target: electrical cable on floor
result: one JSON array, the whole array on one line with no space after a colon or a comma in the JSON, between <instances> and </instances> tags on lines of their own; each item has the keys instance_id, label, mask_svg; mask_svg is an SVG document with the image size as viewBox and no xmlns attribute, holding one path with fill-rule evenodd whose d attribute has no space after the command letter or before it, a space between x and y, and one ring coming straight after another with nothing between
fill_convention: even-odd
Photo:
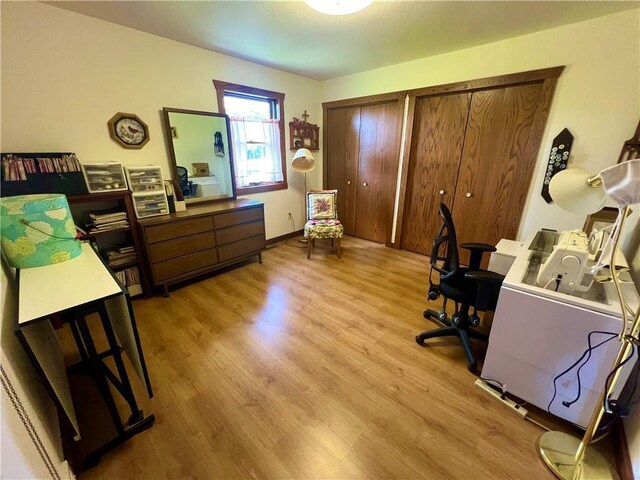
<instances>
[{"instance_id":1,"label":"electrical cable on floor","mask_svg":"<svg viewBox=\"0 0 640 480\"><path fill-rule=\"evenodd\" d=\"M537 426L547 431L551 431L551 429L543 424L533 419L527 415L525 418L525 420L527 420Z\"/></svg>"},{"instance_id":2,"label":"electrical cable on floor","mask_svg":"<svg viewBox=\"0 0 640 480\"><path fill-rule=\"evenodd\" d=\"M297 238L293 238L295 239L288 239L284 241L285 245L286 245L293 248L308 248L306 244L299 242ZM296 230L295 226L295 222L292 215L289 218L292 224L293 230L291 231L295 232ZM291 244L290 242L295 240L296 244Z\"/></svg>"}]
</instances>

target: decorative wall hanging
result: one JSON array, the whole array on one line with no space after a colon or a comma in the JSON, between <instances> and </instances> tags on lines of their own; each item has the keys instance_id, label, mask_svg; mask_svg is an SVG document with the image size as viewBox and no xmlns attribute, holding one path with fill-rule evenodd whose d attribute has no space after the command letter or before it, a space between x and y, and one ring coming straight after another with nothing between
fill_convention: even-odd
<instances>
[{"instance_id":1,"label":"decorative wall hanging","mask_svg":"<svg viewBox=\"0 0 640 480\"><path fill-rule=\"evenodd\" d=\"M111 138L125 148L130 149L141 149L149 140L149 133L147 125L135 114L119 112L108 121L109 130Z\"/></svg>"},{"instance_id":2,"label":"decorative wall hanging","mask_svg":"<svg viewBox=\"0 0 640 480\"><path fill-rule=\"evenodd\" d=\"M224 149L224 145L221 132L218 131L214 133L214 152L216 156L220 156L223 157L225 156Z\"/></svg>"},{"instance_id":3,"label":"decorative wall hanging","mask_svg":"<svg viewBox=\"0 0 640 480\"><path fill-rule=\"evenodd\" d=\"M307 148L308 150L315 151L319 150L319 127L314 124L307 123L307 119L309 116L305 110L302 116L302 121L298 118L294 117L292 122L289 123L290 131L290 150L296 150L302 148Z\"/></svg>"},{"instance_id":4,"label":"decorative wall hanging","mask_svg":"<svg viewBox=\"0 0 640 480\"><path fill-rule=\"evenodd\" d=\"M549 185L552 177L557 173L566 168L570 153L574 137L566 127L554 138L548 159L541 194L547 203L552 203L552 198L549 192Z\"/></svg>"}]
</instances>

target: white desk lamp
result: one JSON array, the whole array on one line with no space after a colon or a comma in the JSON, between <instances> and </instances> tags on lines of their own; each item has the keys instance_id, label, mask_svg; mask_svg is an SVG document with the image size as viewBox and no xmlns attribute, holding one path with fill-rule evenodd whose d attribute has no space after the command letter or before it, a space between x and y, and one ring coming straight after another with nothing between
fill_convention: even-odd
<instances>
[{"instance_id":1,"label":"white desk lamp","mask_svg":"<svg viewBox=\"0 0 640 480\"><path fill-rule=\"evenodd\" d=\"M561 208L576 213L593 213L602 208L608 195L618 206L619 212L610 240L612 244L610 265L611 275L622 310L622 327L619 335L620 347L610 371L615 373L609 385L603 389L582 439L561 432L551 431L544 433L539 440L539 451L546 464L558 478L565 480L590 479L602 480L619 478L615 469L603 456L593 449L587 448L605 412L603 404L615 388L621 371L620 366L632 353L640 337L640 308L629 318L615 265L615 260L625 221L630 211L630 205L640 203L640 159L623 162L603 170L598 175L590 176L585 170L571 169L563 171L554 176L551 182L549 191L553 199Z\"/></svg>"}]
</instances>

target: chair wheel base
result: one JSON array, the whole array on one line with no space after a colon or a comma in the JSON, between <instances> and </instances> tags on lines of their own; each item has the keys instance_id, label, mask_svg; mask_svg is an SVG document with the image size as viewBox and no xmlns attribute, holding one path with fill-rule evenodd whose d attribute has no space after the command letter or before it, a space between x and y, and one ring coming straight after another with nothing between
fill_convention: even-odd
<instances>
[{"instance_id":1,"label":"chair wheel base","mask_svg":"<svg viewBox=\"0 0 640 480\"><path fill-rule=\"evenodd\" d=\"M415 338L417 344L424 346L424 339L419 335L418 334Z\"/></svg>"}]
</instances>

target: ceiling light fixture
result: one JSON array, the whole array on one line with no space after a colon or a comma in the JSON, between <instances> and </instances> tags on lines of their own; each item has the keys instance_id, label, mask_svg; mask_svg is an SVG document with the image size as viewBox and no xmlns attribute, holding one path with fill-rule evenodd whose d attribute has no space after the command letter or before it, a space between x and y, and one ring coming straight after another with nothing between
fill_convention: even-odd
<instances>
[{"instance_id":1,"label":"ceiling light fixture","mask_svg":"<svg viewBox=\"0 0 640 480\"><path fill-rule=\"evenodd\" d=\"M319 12L331 15L345 15L354 13L365 8L371 4L373 0L305 0L305 3L313 9Z\"/></svg>"}]
</instances>

